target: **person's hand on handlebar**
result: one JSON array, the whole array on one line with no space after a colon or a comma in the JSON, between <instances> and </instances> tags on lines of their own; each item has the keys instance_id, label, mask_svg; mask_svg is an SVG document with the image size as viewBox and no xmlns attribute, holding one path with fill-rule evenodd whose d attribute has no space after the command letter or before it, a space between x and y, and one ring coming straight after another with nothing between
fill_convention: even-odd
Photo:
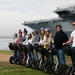
<instances>
[{"instance_id":1,"label":"person's hand on handlebar","mask_svg":"<svg viewBox=\"0 0 75 75\"><path fill-rule=\"evenodd\" d=\"M63 43L63 45L66 45L66 43Z\"/></svg>"}]
</instances>

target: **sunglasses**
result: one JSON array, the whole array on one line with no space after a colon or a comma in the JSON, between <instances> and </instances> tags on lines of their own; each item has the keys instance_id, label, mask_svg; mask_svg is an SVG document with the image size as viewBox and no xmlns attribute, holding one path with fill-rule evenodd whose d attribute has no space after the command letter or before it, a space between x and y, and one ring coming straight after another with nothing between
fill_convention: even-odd
<instances>
[{"instance_id":1,"label":"sunglasses","mask_svg":"<svg viewBox=\"0 0 75 75\"><path fill-rule=\"evenodd\" d=\"M75 24L71 24L74 25L75 25Z\"/></svg>"}]
</instances>

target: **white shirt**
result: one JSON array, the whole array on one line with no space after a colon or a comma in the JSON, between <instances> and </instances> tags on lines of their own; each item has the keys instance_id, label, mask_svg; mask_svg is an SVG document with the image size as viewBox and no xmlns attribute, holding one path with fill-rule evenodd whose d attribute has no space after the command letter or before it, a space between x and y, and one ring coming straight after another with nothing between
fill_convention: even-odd
<instances>
[{"instance_id":1,"label":"white shirt","mask_svg":"<svg viewBox=\"0 0 75 75\"><path fill-rule=\"evenodd\" d=\"M18 40L18 38L16 38L13 40L14 41L12 42L16 44Z\"/></svg>"},{"instance_id":2,"label":"white shirt","mask_svg":"<svg viewBox=\"0 0 75 75\"><path fill-rule=\"evenodd\" d=\"M71 34L72 39L73 37L73 42L72 47L75 47L75 29Z\"/></svg>"},{"instance_id":3,"label":"white shirt","mask_svg":"<svg viewBox=\"0 0 75 75\"><path fill-rule=\"evenodd\" d=\"M29 41L28 39L21 44L25 45L32 44L33 43L33 39L32 37Z\"/></svg>"}]
</instances>

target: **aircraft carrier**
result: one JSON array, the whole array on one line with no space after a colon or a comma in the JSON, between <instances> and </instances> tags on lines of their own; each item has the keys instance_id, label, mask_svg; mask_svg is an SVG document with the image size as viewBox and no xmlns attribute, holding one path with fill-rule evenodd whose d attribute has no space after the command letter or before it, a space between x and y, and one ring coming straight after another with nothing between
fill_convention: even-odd
<instances>
[{"instance_id":1,"label":"aircraft carrier","mask_svg":"<svg viewBox=\"0 0 75 75\"><path fill-rule=\"evenodd\" d=\"M23 25L28 26L33 29L38 30L43 27L44 28L50 27L48 28L50 28L52 33L55 34L56 30L55 28L57 24L58 26L58 24L62 25L64 31L65 31L69 36L72 30L73 30L72 25L72 21L75 21L75 6L70 6L72 7L58 8L53 12L57 14L58 14L58 18L48 19L43 20L31 21L24 21Z\"/></svg>"}]
</instances>

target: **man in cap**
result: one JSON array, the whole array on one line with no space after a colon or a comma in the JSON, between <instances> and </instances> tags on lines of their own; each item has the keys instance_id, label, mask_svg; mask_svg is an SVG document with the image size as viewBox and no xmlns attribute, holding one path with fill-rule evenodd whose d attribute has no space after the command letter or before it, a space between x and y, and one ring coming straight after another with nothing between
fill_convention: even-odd
<instances>
[{"instance_id":1,"label":"man in cap","mask_svg":"<svg viewBox=\"0 0 75 75\"><path fill-rule=\"evenodd\" d=\"M73 22L72 23L74 29L71 34L71 36L69 40L67 42L63 43L63 45L68 44L72 42L73 42L72 45L72 50L68 51L71 53L72 63L74 68L73 73L72 75L75 75L75 21Z\"/></svg>"}]
</instances>

